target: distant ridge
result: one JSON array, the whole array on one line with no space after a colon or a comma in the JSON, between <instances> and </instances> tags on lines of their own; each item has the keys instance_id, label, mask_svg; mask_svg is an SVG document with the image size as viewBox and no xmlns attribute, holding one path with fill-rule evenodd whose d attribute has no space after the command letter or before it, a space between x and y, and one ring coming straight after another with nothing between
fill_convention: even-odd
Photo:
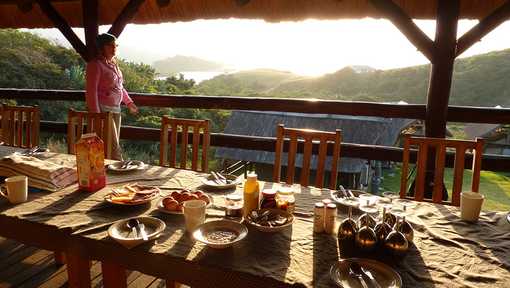
<instances>
[{"instance_id":1,"label":"distant ridge","mask_svg":"<svg viewBox=\"0 0 510 288\"><path fill-rule=\"evenodd\" d=\"M224 71L225 65L221 63L211 61L191 56L176 55L176 56L153 62L153 66L157 73L163 76L168 76L176 74L180 72L186 72L199 71L203 72L214 71Z\"/></svg>"},{"instance_id":2,"label":"distant ridge","mask_svg":"<svg viewBox=\"0 0 510 288\"><path fill-rule=\"evenodd\" d=\"M318 77L306 77L286 72L274 70L255 70L233 73L226 76L221 75L202 83L197 87L201 94L213 95L254 96L273 97L302 98L312 98L355 101L394 102L404 101L411 104L426 104L427 87L429 82L430 65L422 65L396 69L384 70L377 70L369 66L353 65L341 69L335 72ZM499 105L506 107L510 106L510 49L457 59L455 63L453 81L449 105L492 107Z\"/></svg>"}]
</instances>

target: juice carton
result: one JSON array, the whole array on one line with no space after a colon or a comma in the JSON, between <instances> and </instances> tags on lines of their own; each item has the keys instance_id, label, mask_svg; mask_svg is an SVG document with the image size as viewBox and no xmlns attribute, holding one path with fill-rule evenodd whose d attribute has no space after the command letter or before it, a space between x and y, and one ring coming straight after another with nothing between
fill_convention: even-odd
<instances>
[{"instance_id":1,"label":"juice carton","mask_svg":"<svg viewBox=\"0 0 510 288\"><path fill-rule=\"evenodd\" d=\"M87 134L83 134L80 140L76 144L76 150L77 166L79 189L83 191L94 192L106 186L106 178L104 164L104 142L94 133L89 133Z\"/></svg>"}]
</instances>

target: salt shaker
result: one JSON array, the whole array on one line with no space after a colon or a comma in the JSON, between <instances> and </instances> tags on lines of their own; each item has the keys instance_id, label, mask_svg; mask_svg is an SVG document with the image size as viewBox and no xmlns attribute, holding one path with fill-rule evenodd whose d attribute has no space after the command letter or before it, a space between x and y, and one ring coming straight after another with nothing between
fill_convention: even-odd
<instances>
[{"instance_id":1,"label":"salt shaker","mask_svg":"<svg viewBox=\"0 0 510 288\"><path fill-rule=\"evenodd\" d=\"M324 232L324 223L325 211L324 204L321 202L316 202L314 208L314 232L316 233L320 233Z\"/></svg>"},{"instance_id":2,"label":"salt shaker","mask_svg":"<svg viewBox=\"0 0 510 288\"><path fill-rule=\"evenodd\" d=\"M329 234L331 234L334 230L336 222L337 207L336 204L331 203L326 206L325 215L324 220L325 218L324 227L324 231Z\"/></svg>"}]
</instances>

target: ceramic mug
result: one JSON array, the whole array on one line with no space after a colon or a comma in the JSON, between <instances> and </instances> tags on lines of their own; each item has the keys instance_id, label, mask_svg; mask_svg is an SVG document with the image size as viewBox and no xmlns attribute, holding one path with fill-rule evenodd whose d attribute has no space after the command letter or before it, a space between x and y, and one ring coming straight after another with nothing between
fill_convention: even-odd
<instances>
[{"instance_id":1,"label":"ceramic mug","mask_svg":"<svg viewBox=\"0 0 510 288\"><path fill-rule=\"evenodd\" d=\"M183 212L185 220L186 230L191 233L199 226L205 222L206 201L200 200L188 200L183 203Z\"/></svg>"},{"instance_id":2,"label":"ceramic mug","mask_svg":"<svg viewBox=\"0 0 510 288\"><path fill-rule=\"evenodd\" d=\"M28 176L14 176L5 179L5 183L0 185L0 194L8 199L11 203L15 204L20 203L27 201L28 191Z\"/></svg>"}]
</instances>

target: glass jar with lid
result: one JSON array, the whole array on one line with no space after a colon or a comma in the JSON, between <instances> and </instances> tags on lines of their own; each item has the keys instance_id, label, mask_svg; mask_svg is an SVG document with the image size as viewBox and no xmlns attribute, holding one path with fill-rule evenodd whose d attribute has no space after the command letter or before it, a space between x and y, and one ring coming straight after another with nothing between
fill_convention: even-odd
<instances>
[{"instance_id":1,"label":"glass jar with lid","mask_svg":"<svg viewBox=\"0 0 510 288\"><path fill-rule=\"evenodd\" d=\"M276 198L276 191L272 189L264 189L262 192L262 199L260 205L260 209L267 208L275 208L277 207Z\"/></svg>"},{"instance_id":2,"label":"glass jar with lid","mask_svg":"<svg viewBox=\"0 0 510 288\"><path fill-rule=\"evenodd\" d=\"M235 194L231 194L226 196L225 200L226 208L225 213L226 217L236 218L238 217L242 217L243 211L243 203L241 195Z\"/></svg>"},{"instance_id":3,"label":"glass jar with lid","mask_svg":"<svg viewBox=\"0 0 510 288\"><path fill-rule=\"evenodd\" d=\"M290 213L293 213L295 208L295 202L294 189L289 185L286 185L279 187L276 193L276 200L277 208L284 210Z\"/></svg>"}]
</instances>

